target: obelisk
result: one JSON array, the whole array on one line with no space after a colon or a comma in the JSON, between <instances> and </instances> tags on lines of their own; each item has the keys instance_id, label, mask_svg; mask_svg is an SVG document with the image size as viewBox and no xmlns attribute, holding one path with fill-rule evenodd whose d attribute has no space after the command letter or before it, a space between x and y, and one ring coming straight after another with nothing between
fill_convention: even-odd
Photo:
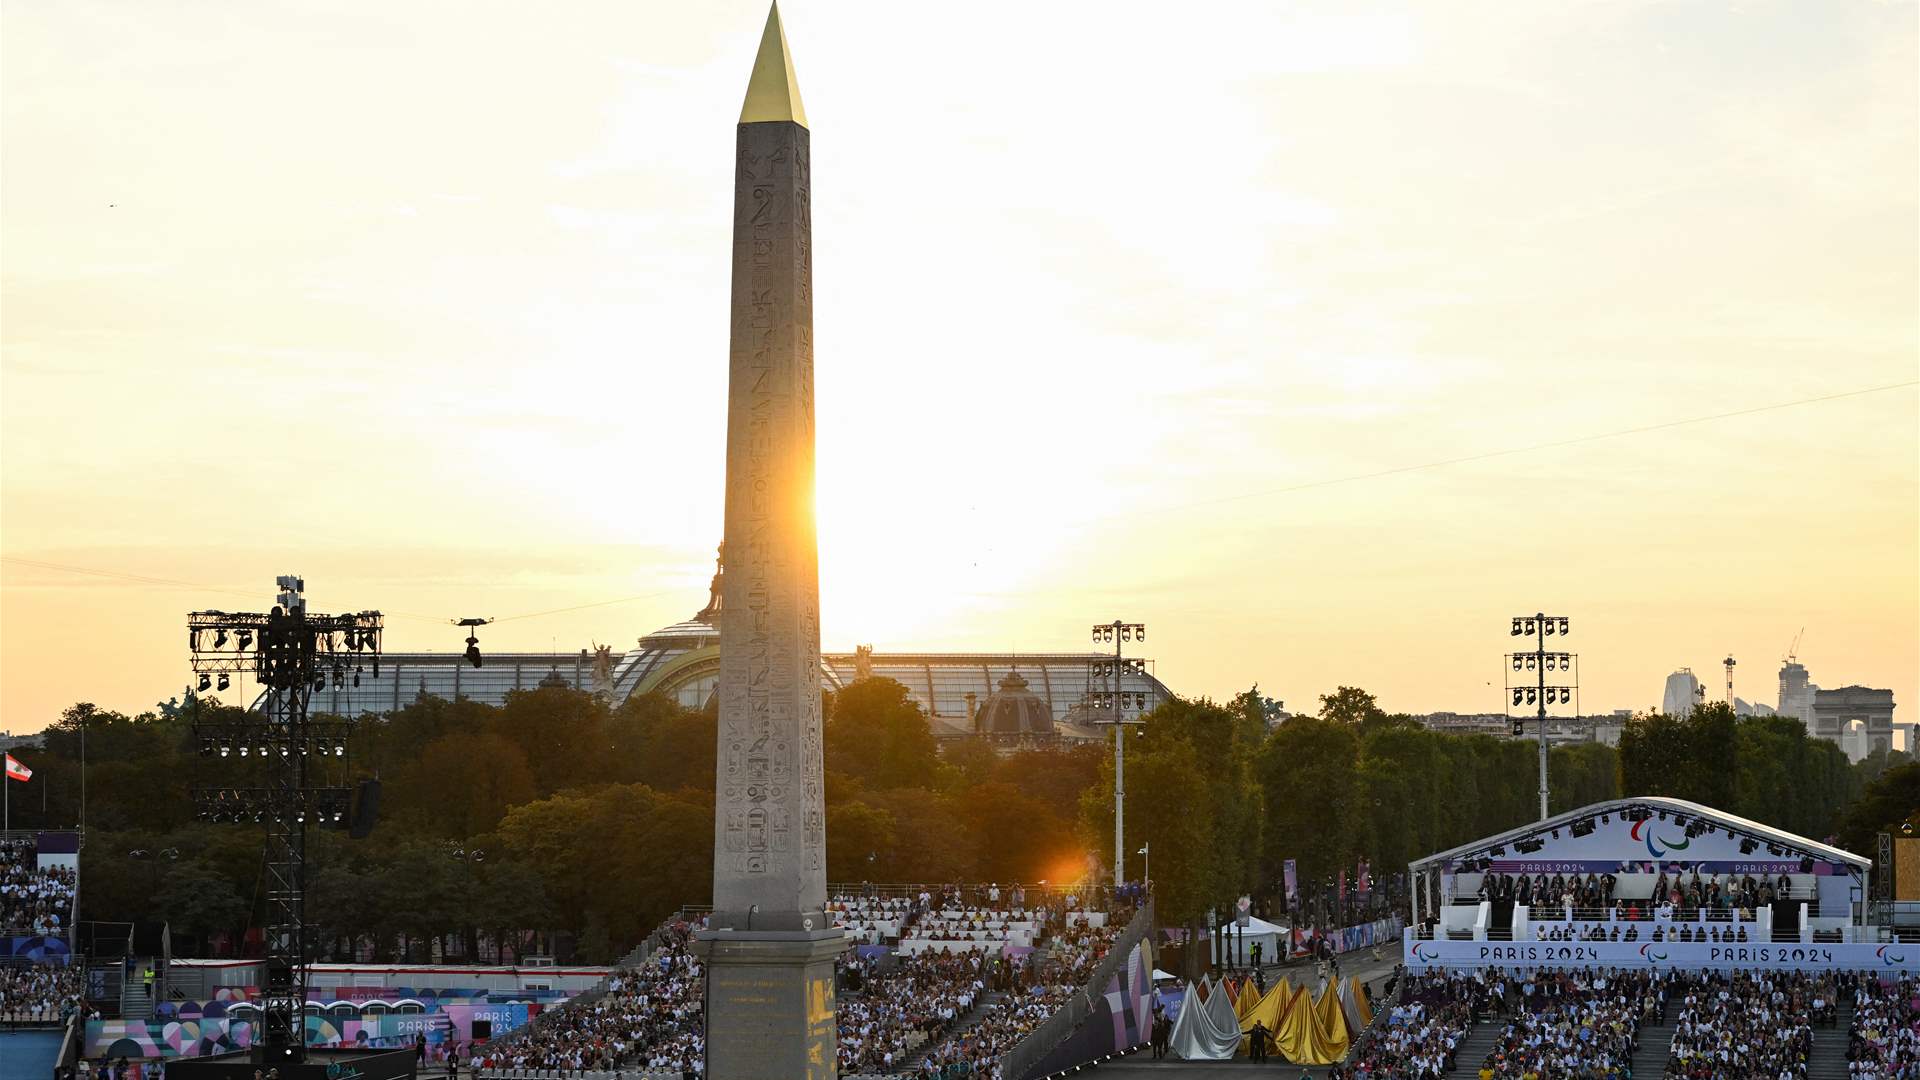
<instances>
[{"instance_id":1,"label":"obelisk","mask_svg":"<svg viewBox=\"0 0 1920 1080\"><path fill-rule=\"evenodd\" d=\"M810 1080L835 1076L834 960L847 942L826 917L824 794L818 609L808 129L777 4L769 14L737 128L724 539L727 565L722 581L713 916L699 943L707 962L707 1080Z\"/></svg>"}]
</instances>

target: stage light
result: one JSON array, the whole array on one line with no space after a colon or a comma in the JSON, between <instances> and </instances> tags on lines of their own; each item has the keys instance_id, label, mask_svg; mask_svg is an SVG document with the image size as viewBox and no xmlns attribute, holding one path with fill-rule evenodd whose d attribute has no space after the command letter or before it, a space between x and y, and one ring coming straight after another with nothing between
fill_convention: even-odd
<instances>
[{"instance_id":1,"label":"stage light","mask_svg":"<svg viewBox=\"0 0 1920 1080\"><path fill-rule=\"evenodd\" d=\"M1511 636L1520 636L1522 633L1522 621L1516 617L1512 622Z\"/></svg>"},{"instance_id":2,"label":"stage light","mask_svg":"<svg viewBox=\"0 0 1920 1080\"><path fill-rule=\"evenodd\" d=\"M211 689L212 681L210 675L203 673L198 676L198 689L203 692Z\"/></svg>"},{"instance_id":3,"label":"stage light","mask_svg":"<svg viewBox=\"0 0 1920 1080\"><path fill-rule=\"evenodd\" d=\"M1559 632L1563 636L1569 633L1569 619L1565 617L1558 618Z\"/></svg>"},{"instance_id":4,"label":"stage light","mask_svg":"<svg viewBox=\"0 0 1920 1080\"><path fill-rule=\"evenodd\" d=\"M228 757L231 749L223 743L218 748L218 755L222 758Z\"/></svg>"},{"instance_id":5,"label":"stage light","mask_svg":"<svg viewBox=\"0 0 1920 1080\"><path fill-rule=\"evenodd\" d=\"M210 757L214 756L216 749L214 740L210 739L202 739L200 743L200 754L204 757Z\"/></svg>"},{"instance_id":6,"label":"stage light","mask_svg":"<svg viewBox=\"0 0 1920 1080\"><path fill-rule=\"evenodd\" d=\"M1137 641L1144 642L1145 636L1145 628L1143 624L1135 628L1135 640Z\"/></svg>"},{"instance_id":7,"label":"stage light","mask_svg":"<svg viewBox=\"0 0 1920 1080\"><path fill-rule=\"evenodd\" d=\"M1512 704L1516 706L1521 705L1524 691L1518 688L1512 689Z\"/></svg>"},{"instance_id":8,"label":"stage light","mask_svg":"<svg viewBox=\"0 0 1920 1080\"><path fill-rule=\"evenodd\" d=\"M476 669L482 667L482 657L478 645L476 636L470 635L466 640L467 647L464 653L464 659Z\"/></svg>"},{"instance_id":9,"label":"stage light","mask_svg":"<svg viewBox=\"0 0 1920 1080\"><path fill-rule=\"evenodd\" d=\"M247 630L238 631L237 638L237 642L239 649L244 650L252 649L253 633Z\"/></svg>"},{"instance_id":10,"label":"stage light","mask_svg":"<svg viewBox=\"0 0 1920 1080\"><path fill-rule=\"evenodd\" d=\"M1521 671L1523 664L1522 657L1515 653L1512 659L1512 666L1514 671Z\"/></svg>"},{"instance_id":11,"label":"stage light","mask_svg":"<svg viewBox=\"0 0 1920 1080\"><path fill-rule=\"evenodd\" d=\"M1752 838L1745 838L1741 840L1739 847L1740 854L1745 855L1749 855L1753 853L1756 848L1757 844Z\"/></svg>"},{"instance_id":12,"label":"stage light","mask_svg":"<svg viewBox=\"0 0 1920 1080\"><path fill-rule=\"evenodd\" d=\"M317 675L313 681L312 689L317 692L325 690L326 679L324 675Z\"/></svg>"},{"instance_id":13,"label":"stage light","mask_svg":"<svg viewBox=\"0 0 1920 1080\"><path fill-rule=\"evenodd\" d=\"M216 633L214 644L216 649L225 647L228 637L226 629L218 629Z\"/></svg>"},{"instance_id":14,"label":"stage light","mask_svg":"<svg viewBox=\"0 0 1920 1080\"><path fill-rule=\"evenodd\" d=\"M226 673L222 673L218 676L217 687L220 690L227 690L230 686L230 676Z\"/></svg>"},{"instance_id":15,"label":"stage light","mask_svg":"<svg viewBox=\"0 0 1920 1080\"><path fill-rule=\"evenodd\" d=\"M333 748L333 752L336 757L343 758L345 753L345 746L339 743L336 743Z\"/></svg>"}]
</instances>

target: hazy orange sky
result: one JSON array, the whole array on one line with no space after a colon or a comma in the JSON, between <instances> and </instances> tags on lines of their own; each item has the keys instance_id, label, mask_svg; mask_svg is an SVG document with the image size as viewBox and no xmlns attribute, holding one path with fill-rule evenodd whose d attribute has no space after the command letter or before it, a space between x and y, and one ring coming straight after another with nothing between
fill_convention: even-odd
<instances>
[{"instance_id":1,"label":"hazy orange sky","mask_svg":"<svg viewBox=\"0 0 1920 1080\"><path fill-rule=\"evenodd\" d=\"M1340 684L1366 686L1392 710L1495 710L1509 616L1542 608L1573 617L1586 710L1655 706L1668 671L1689 664L1718 692L1720 658L1736 655L1740 696L1772 702L1778 660L1797 631L1815 682L1893 687L1899 722L1920 719L1920 392L1910 387L1635 435L1301 490L1316 482L1920 379L1920 23L1914 3L920 4L792 0L783 11L813 132L823 632L827 649L1081 649L1091 621L1144 620L1160 677L1180 693L1226 695L1253 683L1296 708ZM77 699L135 711L184 686L183 613L268 603L275 573L304 573L316 610L385 609L391 649L460 648L461 632L432 620L633 600L489 627L488 649L621 646L700 607L720 531L733 126L766 11L762 0L599 3L109 3L14 0L0 10L0 555L0 730L35 731ZM73 574L32 561L214 585L249 597Z\"/></svg>"}]
</instances>

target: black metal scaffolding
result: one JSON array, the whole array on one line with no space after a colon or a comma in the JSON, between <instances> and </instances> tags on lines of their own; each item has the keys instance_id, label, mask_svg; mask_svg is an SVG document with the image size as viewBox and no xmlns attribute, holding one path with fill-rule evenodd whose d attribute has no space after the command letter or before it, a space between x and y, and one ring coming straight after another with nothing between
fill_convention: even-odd
<instances>
[{"instance_id":1,"label":"black metal scaffolding","mask_svg":"<svg viewBox=\"0 0 1920 1080\"><path fill-rule=\"evenodd\" d=\"M305 851L307 826L344 826L350 814L350 790L315 782L326 758L344 766L350 724L308 720L309 696L332 681L338 687L370 670L377 678L383 617L376 611L330 616L307 613L301 593L305 585L299 577L281 576L278 604L268 613L194 612L188 618L192 667L204 689L217 676L223 689L234 674L252 674L263 691L258 707L241 722L195 722L202 756L255 761L258 784L194 790L196 810L204 820L264 824L268 915L266 934L267 971L255 1054L263 1062L299 1062L306 1058L304 1013L309 958L305 916Z\"/></svg>"}]
</instances>

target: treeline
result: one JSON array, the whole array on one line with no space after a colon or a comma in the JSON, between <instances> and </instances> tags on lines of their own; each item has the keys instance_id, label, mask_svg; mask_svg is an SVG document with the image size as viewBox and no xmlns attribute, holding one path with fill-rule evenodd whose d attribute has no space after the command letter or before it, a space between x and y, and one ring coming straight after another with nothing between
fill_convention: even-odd
<instances>
[{"instance_id":1,"label":"treeline","mask_svg":"<svg viewBox=\"0 0 1920 1080\"><path fill-rule=\"evenodd\" d=\"M384 786L380 822L371 839L353 842L332 829L311 834L309 914L323 955L349 956L356 944L381 958L495 957L504 944L519 953L559 948L599 962L621 955L677 907L710 901L716 716L649 695L612 707L590 694L549 686L513 693L502 707L426 697L388 716L359 718L347 763L315 759L324 780L345 785L377 775ZM87 778L82 918L107 921L168 920L184 949L239 949L264 916L260 830L196 822L190 794L193 787L258 784L256 759L205 757L193 733L194 720L238 721L241 710L203 698L132 717L77 704L45 733L45 751L28 754L40 792L14 791L13 823L20 828L71 827L80 821L80 762L84 737ZM1098 775L1099 748L1029 750L1004 756L979 743L937 752L926 717L896 682L871 680L825 698L830 880L920 882L1080 878L1087 868L1072 820L1080 791Z\"/></svg>"},{"instance_id":2,"label":"treeline","mask_svg":"<svg viewBox=\"0 0 1920 1080\"><path fill-rule=\"evenodd\" d=\"M1871 789L1879 797L1893 791L1892 787L1873 788L1885 772L1911 763L1905 752L1877 752L1855 765L1835 743L1809 735L1800 719L1778 716L1737 717L1726 703L1698 704L1687 717L1653 713L1636 716L1625 724L1619 747L1623 787L1631 794L1668 796L1690 800L1818 840L1838 839L1848 849L1872 859L1872 833L1888 822L1849 825L1849 814ZM1869 819L1880 812L1861 808ZM1920 812L1920 801L1905 804Z\"/></svg>"},{"instance_id":3,"label":"treeline","mask_svg":"<svg viewBox=\"0 0 1920 1080\"><path fill-rule=\"evenodd\" d=\"M1160 706L1130 740L1126 763L1128 875L1139 876L1147 859L1138 849L1148 846L1161 915L1174 923L1192 923L1235 896L1249 895L1275 911L1285 910L1284 861L1295 860L1301 916L1332 919L1340 872L1347 871L1350 898L1358 891L1357 861L1367 859L1376 889L1387 890L1411 860L1537 818L1537 749L1534 743L1432 731L1404 716L1387 715L1364 690L1344 688L1323 698L1320 716L1295 716L1270 726L1274 705L1253 689L1226 703L1177 700ZM1613 749L1594 744L1552 749L1549 767L1555 811L1614 797L1619 789ZM1094 851L1111 852L1112 762L1103 758L1101 779L1081 799L1082 829Z\"/></svg>"},{"instance_id":4,"label":"treeline","mask_svg":"<svg viewBox=\"0 0 1920 1080\"><path fill-rule=\"evenodd\" d=\"M673 909L710 900L716 716L649 695L614 706L581 691L550 686L511 694L501 707L426 697L388 716L358 718L351 757L317 764L331 783L379 776L385 790L380 824L368 841L322 831L313 839L310 911L322 955L422 960L555 950L597 962L620 956ZM1280 910L1284 860L1295 859L1306 913L1320 913L1339 872L1366 858L1382 891L1416 858L1530 821L1538 815L1534 742L1436 732L1381 710L1365 691L1345 687L1323 698L1320 715L1278 719L1278 706L1253 689L1225 703L1173 699L1127 732L1127 877L1143 877L1148 847L1163 919L1188 924L1243 893ZM1112 744L999 751L973 739L937 747L926 716L896 681L870 678L825 699L829 880L849 882L1075 881L1112 874ZM258 784L257 763L202 755L193 720L239 720L241 711L206 698L131 717L78 704L45 734L46 751L28 754L34 785L12 793L15 827L69 827L79 822L81 739L88 759L82 918L115 921L167 919L185 952L240 948L264 917L260 830L194 821L191 788ZM1835 747L1778 718L1733 718L1709 706L1687 718L1639 717L1628 724L1619 752L1598 743L1554 748L1550 760L1553 811L1627 794L1675 794L1820 839L1839 831L1852 850L1870 850L1872 835L1920 809L1920 768L1896 753L1850 767Z\"/></svg>"}]
</instances>

